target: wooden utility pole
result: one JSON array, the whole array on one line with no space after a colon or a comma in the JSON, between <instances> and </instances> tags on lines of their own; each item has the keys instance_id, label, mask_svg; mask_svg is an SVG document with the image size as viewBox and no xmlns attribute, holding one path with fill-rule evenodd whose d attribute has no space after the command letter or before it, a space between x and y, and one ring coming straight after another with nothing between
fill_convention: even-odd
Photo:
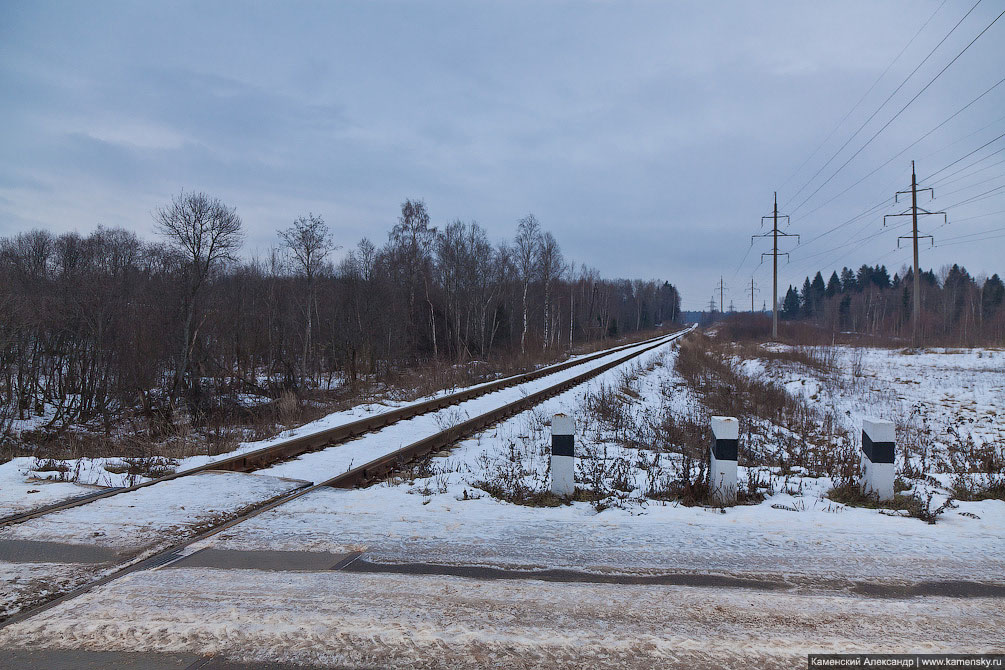
<instances>
[{"instance_id":1,"label":"wooden utility pole","mask_svg":"<svg viewBox=\"0 0 1005 670\"><path fill-rule=\"evenodd\" d=\"M773 240L773 249L771 253L761 253L762 261L764 256L773 256L773 296L772 319L772 339L778 339L778 270L777 263L779 254L788 257L788 253L779 253L778 248L779 237L799 237L799 235L786 233L778 229L778 219L789 219L788 215L778 215L777 192L774 193L773 215L762 217L762 228L765 219L772 219L773 223L771 232L752 236L752 243L754 238L771 236Z\"/></svg>"},{"instance_id":2,"label":"wooden utility pole","mask_svg":"<svg viewBox=\"0 0 1005 670\"><path fill-rule=\"evenodd\" d=\"M918 189L915 167L915 163L912 159L912 174L911 189L907 191L898 191L895 196L895 202L899 202L899 195L911 194L912 202L910 209L900 214L884 215L884 227L886 223L886 219L890 217L912 216L912 235L898 237L898 249L902 239L911 239L913 244L913 289L912 312L912 346L917 347L920 343L919 329L921 306L920 283L919 250L918 238L926 238L933 239L931 235L919 235L918 224L918 215L936 215L940 214L944 216L944 223L948 223L947 212L931 212L917 206L917 196L919 191L929 191L932 199L934 199L934 191L931 187Z\"/></svg>"}]
</instances>

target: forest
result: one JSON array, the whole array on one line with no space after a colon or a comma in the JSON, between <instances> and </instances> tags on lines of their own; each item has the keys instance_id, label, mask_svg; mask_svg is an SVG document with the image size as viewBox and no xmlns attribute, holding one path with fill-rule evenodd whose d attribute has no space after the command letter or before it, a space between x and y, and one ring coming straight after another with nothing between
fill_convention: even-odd
<instances>
[{"instance_id":1,"label":"forest","mask_svg":"<svg viewBox=\"0 0 1005 670\"><path fill-rule=\"evenodd\" d=\"M844 267L840 273L834 270L826 283L820 271L811 279L807 276L800 291L789 285L780 309L781 319L805 321L830 330L901 339L910 339L912 327L913 293L913 271L909 268L891 276L885 266L862 265L857 271ZM919 324L919 340L927 344L949 346L1002 345L1005 341L1005 284L997 273L987 277L973 277L960 265L943 267L939 272L922 270L919 274L921 305Z\"/></svg>"},{"instance_id":2,"label":"forest","mask_svg":"<svg viewBox=\"0 0 1005 670\"><path fill-rule=\"evenodd\" d=\"M99 228L87 234L31 231L0 239L0 433L10 439L18 427L53 431L74 425L109 434L118 425L158 426L165 433L184 423L198 424L225 404L293 396L300 401L339 389L393 385L403 370L515 363L530 364L558 358L575 346L649 330L677 319L681 297L669 282L601 278L596 270L567 262L556 239L531 213L517 221L512 239L494 242L479 223L456 220L435 227L422 200L406 200L382 245L364 238L348 249L321 215L309 214L292 219L266 257L242 258L243 222L235 209L204 193L183 192L153 214L157 241L143 240L130 230Z\"/></svg>"}]
</instances>

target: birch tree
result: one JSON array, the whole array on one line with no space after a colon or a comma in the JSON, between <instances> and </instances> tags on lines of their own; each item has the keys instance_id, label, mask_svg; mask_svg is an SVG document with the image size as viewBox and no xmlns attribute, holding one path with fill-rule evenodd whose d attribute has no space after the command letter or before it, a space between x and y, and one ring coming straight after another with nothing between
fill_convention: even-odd
<instances>
[{"instance_id":1,"label":"birch tree","mask_svg":"<svg viewBox=\"0 0 1005 670\"><path fill-rule=\"evenodd\" d=\"M330 230L321 216L310 214L298 217L289 228L278 232L282 245L291 255L295 268L306 280L305 328L304 333L301 372L301 384L304 384L312 368L310 364L312 343L313 317L317 310L316 303L316 280L324 268L329 254L338 247L333 242Z\"/></svg>"},{"instance_id":2,"label":"birch tree","mask_svg":"<svg viewBox=\"0 0 1005 670\"><path fill-rule=\"evenodd\" d=\"M515 239L514 252L516 266L522 286L522 329L520 342L521 354L526 354L526 337L528 330L528 295L530 286L537 275L540 266L541 234L540 225L534 214L529 214L518 221L518 231Z\"/></svg>"}]
</instances>

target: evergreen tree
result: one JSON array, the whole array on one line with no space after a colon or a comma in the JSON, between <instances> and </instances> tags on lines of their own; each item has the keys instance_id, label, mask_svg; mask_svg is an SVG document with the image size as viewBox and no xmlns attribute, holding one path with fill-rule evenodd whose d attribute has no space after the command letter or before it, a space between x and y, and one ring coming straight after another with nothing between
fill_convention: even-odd
<instances>
[{"instance_id":1,"label":"evergreen tree","mask_svg":"<svg viewBox=\"0 0 1005 670\"><path fill-rule=\"evenodd\" d=\"M1005 285L997 273L991 276L993 277L986 280L983 286L981 298L981 303L982 314L985 319L989 319L993 318L1000 308L1005 298Z\"/></svg>"},{"instance_id":2,"label":"evergreen tree","mask_svg":"<svg viewBox=\"0 0 1005 670\"><path fill-rule=\"evenodd\" d=\"M968 272L955 263L947 274L943 288L943 294L948 306L950 318L954 321L958 319L963 311L967 294L973 282Z\"/></svg>"},{"instance_id":3,"label":"evergreen tree","mask_svg":"<svg viewBox=\"0 0 1005 670\"><path fill-rule=\"evenodd\" d=\"M800 296L802 305L801 313L803 317L808 318L813 316L814 310L813 290L809 278L807 277L804 282Z\"/></svg>"},{"instance_id":4,"label":"evergreen tree","mask_svg":"<svg viewBox=\"0 0 1005 670\"><path fill-rule=\"evenodd\" d=\"M783 319L794 319L799 316L800 306L800 301L798 293L794 287L790 285L782 304L781 315Z\"/></svg>"},{"instance_id":5,"label":"evergreen tree","mask_svg":"<svg viewBox=\"0 0 1005 670\"><path fill-rule=\"evenodd\" d=\"M881 289L885 289L890 287L891 283L889 275L885 265L879 266L873 271L872 278L874 285Z\"/></svg>"},{"instance_id":6,"label":"evergreen tree","mask_svg":"<svg viewBox=\"0 0 1005 670\"><path fill-rule=\"evenodd\" d=\"M813 298L814 308L814 312L819 312L822 306L823 300L826 294L825 284L821 273L818 270L811 284L811 294Z\"/></svg>"},{"instance_id":7,"label":"evergreen tree","mask_svg":"<svg viewBox=\"0 0 1005 670\"><path fill-rule=\"evenodd\" d=\"M827 283L825 291L825 296L829 298L833 297L842 291L840 279L836 271L834 271Z\"/></svg>"},{"instance_id":8,"label":"evergreen tree","mask_svg":"<svg viewBox=\"0 0 1005 670\"><path fill-rule=\"evenodd\" d=\"M848 293L857 290L857 284L855 274L853 271L846 267L844 267L841 273L842 291L844 293Z\"/></svg>"},{"instance_id":9,"label":"evergreen tree","mask_svg":"<svg viewBox=\"0 0 1005 670\"><path fill-rule=\"evenodd\" d=\"M851 310L851 294L845 292L842 296L839 306L839 327L843 330L849 330L851 322L850 314Z\"/></svg>"},{"instance_id":10,"label":"evergreen tree","mask_svg":"<svg viewBox=\"0 0 1005 670\"><path fill-rule=\"evenodd\" d=\"M859 269L856 276L857 290L862 291L866 289L873 284L873 268L865 264L863 264Z\"/></svg>"}]
</instances>

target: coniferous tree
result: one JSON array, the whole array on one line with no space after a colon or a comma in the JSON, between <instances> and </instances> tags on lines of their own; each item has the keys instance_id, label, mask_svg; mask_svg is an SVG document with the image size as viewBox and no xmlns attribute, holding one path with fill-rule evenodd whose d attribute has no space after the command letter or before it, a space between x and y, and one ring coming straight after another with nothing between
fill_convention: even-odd
<instances>
[{"instance_id":1,"label":"coniferous tree","mask_svg":"<svg viewBox=\"0 0 1005 670\"><path fill-rule=\"evenodd\" d=\"M821 272L818 271L815 276L811 284L811 293L814 305L814 311L818 312L826 293L826 287Z\"/></svg>"},{"instance_id":2,"label":"coniferous tree","mask_svg":"<svg viewBox=\"0 0 1005 670\"><path fill-rule=\"evenodd\" d=\"M994 317L1000 309L1005 299L1005 285L998 274L993 274L990 278L986 280L982 288L981 299L981 309L983 318L988 320Z\"/></svg>"},{"instance_id":3,"label":"coniferous tree","mask_svg":"<svg viewBox=\"0 0 1005 670\"><path fill-rule=\"evenodd\" d=\"M840 293L842 289L841 282L839 278L838 273L834 271L827 283L825 290L825 297L831 298Z\"/></svg>"},{"instance_id":4,"label":"coniferous tree","mask_svg":"<svg viewBox=\"0 0 1005 670\"><path fill-rule=\"evenodd\" d=\"M846 267L844 267L841 272L842 292L845 293L849 293L857 290L857 286L855 274L853 271Z\"/></svg>"},{"instance_id":5,"label":"coniferous tree","mask_svg":"<svg viewBox=\"0 0 1005 670\"><path fill-rule=\"evenodd\" d=\"M814 309L813 290L808 276L804 281L804 282L800 296L801 308L801 315L805 318L811 318L814 314Z\"/></svg>"},{"instance_id":6,"label":"coniferous tree","mask_svg":"<svg viewBox=\"0 0 1005 670\"><path fill-rule=\"evenodd\" d=\"M783 301L781 311L782 318L789 320L798 318L800 310L800 300L799 295L795 288L790 285Z\"/></svg>"}]
</instances>

